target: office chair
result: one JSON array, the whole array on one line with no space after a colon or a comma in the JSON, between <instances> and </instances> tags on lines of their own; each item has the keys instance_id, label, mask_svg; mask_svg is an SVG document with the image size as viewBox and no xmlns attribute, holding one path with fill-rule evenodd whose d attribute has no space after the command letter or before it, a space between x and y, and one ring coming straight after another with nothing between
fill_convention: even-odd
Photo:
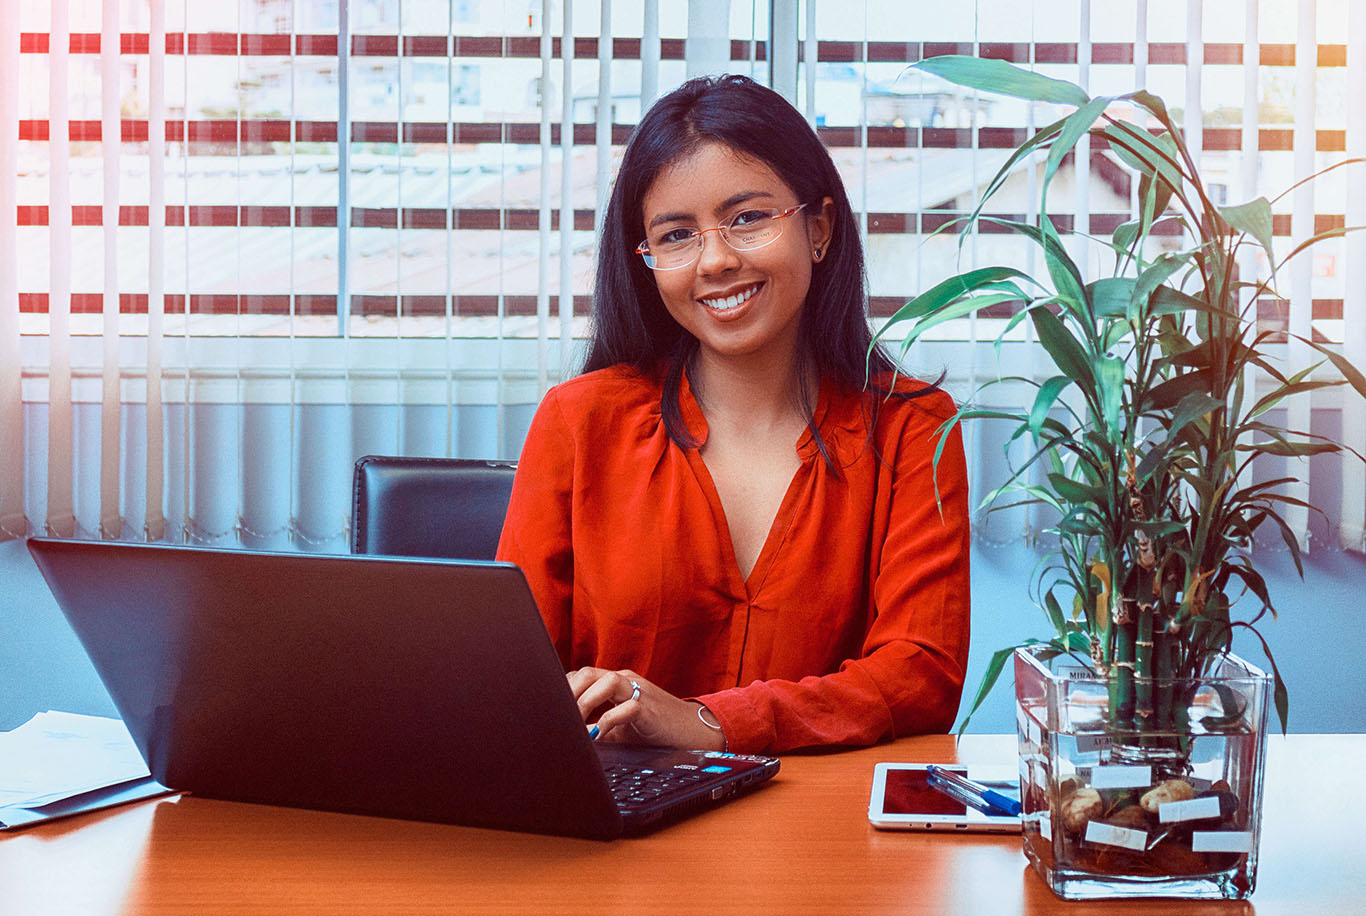
<instances>
[{"instance_id":1,"label":"office chair","mask_svg":"<svg viewBox=\"0 0 1366 916\"><path fill-rule=\"evenodd\" d=\"M516 463L480 460L383 456L364 456L357 461L354 470L351 553L493 560L508 506Z\"/></svg>"}]
</instances>

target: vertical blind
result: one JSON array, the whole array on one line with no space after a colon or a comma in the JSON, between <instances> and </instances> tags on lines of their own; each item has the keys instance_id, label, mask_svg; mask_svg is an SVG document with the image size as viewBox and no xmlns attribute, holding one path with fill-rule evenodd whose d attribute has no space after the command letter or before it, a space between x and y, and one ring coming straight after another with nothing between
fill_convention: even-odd
<instances>
[{"instance_id":1,"label":"vertical blind","mask_svg":"<svg viewBox=\"0 0 1366 916\"><path fill-rule=\"evenodd\" d=\"M168 0L54 0L49 4L0 3L0 86L0 149L0 531L344 550L351 461L369 452L514 458L539 395L573 369L586 330L596 234L621 148L645 106L693 72L744 72L782 89L811 120L844 176L866 237L873 322L883 319L910 296L970 262L1033 265L1026 245L985 225L966 240L941 230L969 210L1010 149L1054 111L961 90L904 68L920 58L954 52L1001 58L1111 94L1147 85L1173 105L1222 203L1275 195L1314 170L1366 150L1366 104L1348 87L1366 85L1366 10L1342 0L1032 0L984 0L956 6L924 0L777 0L733 0L531 0L243 0L220 5ZM1358 366L1366 363L1366 241L1358 232L1296 260L1256 307L1262 325L1338 343ZM1103 268L1097 243L1128 217L1137 183L1104 149L1080 147L1057 221L1095 272ZM1300 492L1327 512L1293 520L1308 545L1363 550L1366 483L1360 464L1328 457L1292 469ZM1366 225L1366 171L1344 168L1276 203L1277 251L1328 227ZM999 370L990 342L1010 311L952 324L911 353L911 369L937 375L961 398ZM1286 419L1336 435L1366 454L1366 411L1345 410L1338 394L1317 392ZM975 491L999 483L1003 442L986 425L971 432ZM1028 538L1037 522L1021 510L977 519L986 540ZM1041 365L1024 328L1002 351L1002 371L1032 375ZM1000 203L1031 217L1038 166L1023 165ZM1265 276L1268 265L1250 254L1243 270Z\"/></svg>"}]
</instances>

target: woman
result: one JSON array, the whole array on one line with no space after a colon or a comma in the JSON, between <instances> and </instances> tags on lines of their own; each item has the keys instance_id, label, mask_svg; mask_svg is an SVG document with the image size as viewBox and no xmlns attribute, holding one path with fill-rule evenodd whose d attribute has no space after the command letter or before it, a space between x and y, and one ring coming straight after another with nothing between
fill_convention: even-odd
<instances>
[{"instance_id":1,"label":"woman","mask_svg":"<svg viewBox=\"0 0 1366 916\"><path fill-rule=\"evenodd\" d=\"M550 390L536 413L524 446L498 556L523 567L584 715L601 739L742 752L776 752L804 746L868 744L900 734L947 730L957 710L968 648L968 524L965 461L956 435L933 470L937 429L955 408L938 388L897 377L880 351L869 359L863 260L857 224L831 158L800 114L775 93L741 76L693 80L659 100L640 122L625 152L604 223L594 301L594 327L584 374Z\"/></svg>"}]
</instances>

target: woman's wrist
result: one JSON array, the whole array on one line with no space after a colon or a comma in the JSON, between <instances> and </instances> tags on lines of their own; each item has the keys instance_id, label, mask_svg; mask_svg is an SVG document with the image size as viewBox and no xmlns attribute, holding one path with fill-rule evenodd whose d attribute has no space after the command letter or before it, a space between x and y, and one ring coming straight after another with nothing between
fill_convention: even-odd
<instances>
[{"instance_id":1,"label":"woman's wrist","mask_svg":"<svg viewBox=\"0 0 1366 916\"><path fill-rule=\"evenodd\" d=\"M708 729L713 740L719 738L721 744L720 748L712 748L725 752L729 751L728 741L723 728L713 712L704 704L693 700L697 708L697 716L701 723Z\"/></svg>"}]
</instances>

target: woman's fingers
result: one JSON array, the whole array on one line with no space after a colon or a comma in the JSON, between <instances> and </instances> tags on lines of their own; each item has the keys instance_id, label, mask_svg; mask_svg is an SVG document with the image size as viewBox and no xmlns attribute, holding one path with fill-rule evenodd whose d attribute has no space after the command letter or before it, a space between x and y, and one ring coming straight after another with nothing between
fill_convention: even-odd
<instances>
[{"instance_id":1,"label":"woman's fingers","mask_svg":"<svg viewBox=\"0 0 1366 916\"><path fill-rule=\"evenodd\" d=\"M618 670L583 668L569 672L567 677L584 721L589 722L597 714L591 734L601 740L718 750L725 749L725 736L699 716L700 703L679 698L628 669Z\"/></svg>"},{"instance_id":2,"label":"woman's fingers","mask_svg":"<svg viewBox=\"0 0 1366 916\"><path fill-rule=\"evenodd\" d=\"M586 723L595 711L603 710L597 721L598 737L631 721L640 712L648 681L629 670L615 671L593 668L583 668L569 673L568 680L582 717Z\"/></svg>"}]
</instances>

